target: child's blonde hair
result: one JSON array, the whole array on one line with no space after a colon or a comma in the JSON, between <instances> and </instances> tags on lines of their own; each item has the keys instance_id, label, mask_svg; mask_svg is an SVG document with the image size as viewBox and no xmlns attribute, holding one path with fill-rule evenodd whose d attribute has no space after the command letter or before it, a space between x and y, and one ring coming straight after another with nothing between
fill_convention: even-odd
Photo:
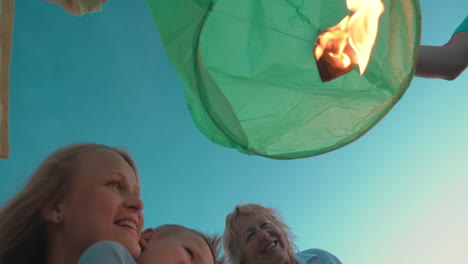
<instances>
[{"instance_id":1,"label":"child's blonde hair","mask_svg":"<svg viewBox=\"0 0 468 264\"><path fill-rule=\"evenodd\" d=\"M221 237L217 235L208 235L196 230L179 225L171 224L167 224L165 225L161 225L154 229L156 234L161 234L166 232L170 233L174 232L187 231L191 232L200 237L201 237L208 246L209 247L215 264L224 264L225 260L224 255L222 258L220 253L221 249Z\"/></svg>"}]
</instances>

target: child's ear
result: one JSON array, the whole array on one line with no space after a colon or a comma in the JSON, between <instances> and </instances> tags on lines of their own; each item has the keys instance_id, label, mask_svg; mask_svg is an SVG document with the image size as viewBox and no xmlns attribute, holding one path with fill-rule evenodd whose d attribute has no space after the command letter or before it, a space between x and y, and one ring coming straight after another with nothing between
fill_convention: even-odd
<instances>
[{"instance_id":1,"label":"child's ear","mask_svg":"<svg viewBox=\"0 0 468 264\"><path fill-rule=\"evenodd\" d=\"M149 228L145 230L141 233L141 238L146 240L149 241L152 237L154 235L155 231L153 228Z\"/></svg>"},{"instance_id":2,"label":"child's ear","mask_svg":"<svg viewBox=\"0 0 468 264\"><path fill-rule=\"evenodd\" d=\"M53 223L57 224L63 221L64 217L63 212L60 205L55 201L50 201L42 208L41 213L42 216L46 222Z\"/></svg>"},{"instance_id":3,"label":"child's ear","mask_svg":"<svg viewBox=\"0 0 468 264\"><path fill-rule=\"evenodd\" d=\"M148 244L154 235L155 231L153 230L155 229L149 228L145 230L141 233L140 241L139 239L139 244L140 246L142 251L144 251L146 248Z\"/></svg>"}]
</instances>

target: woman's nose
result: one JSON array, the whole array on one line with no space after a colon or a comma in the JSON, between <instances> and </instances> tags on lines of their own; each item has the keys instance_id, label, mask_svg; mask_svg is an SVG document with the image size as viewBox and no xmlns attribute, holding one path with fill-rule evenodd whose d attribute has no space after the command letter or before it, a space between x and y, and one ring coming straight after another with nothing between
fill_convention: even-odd
<instances>
[{"instance_id":1,"label":"woman's nose","mask_svg":"<svg viewBox=\"0 0 468 264\"><path fill-rule=\"evenodd\" d=\"M268 237L268 233L267 232L263 230L259 230L257 233L258 238L260 241L266 239Z\"/></svg>"},{"instance_id":2,"label":"woman's nose","mask_svg":"<svg viewBox=\"0 0 468 264\"><path fill-rule=\"evenodd\" d=\"M131 194L126 200L124 204L125 207L136 211L142 211L144 205L141 199L135 195Z\"/></svg>"}]
</instances>

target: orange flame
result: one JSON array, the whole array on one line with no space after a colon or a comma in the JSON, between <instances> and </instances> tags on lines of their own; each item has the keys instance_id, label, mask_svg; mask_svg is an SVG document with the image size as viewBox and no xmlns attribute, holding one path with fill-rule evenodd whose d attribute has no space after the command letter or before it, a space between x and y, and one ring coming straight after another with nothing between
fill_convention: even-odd
<instances>
[{"instance_id":1,"label":"orange flame","mask_svg":"<svg viewBox=\"0 0 468 264\"><path fill-rule=\"evenodd\" d=\"M343 69L348 67L352 63L358 65L360 70L361 77L366 70L378 31L379 18L384 11L384 6L381 0L346 0L347 8L354 14L346 16L340 23L324 31L318 38L318 44L314 51L317 62L326 51L333 59L335 66Z\"/></svg>"}]
</instances>

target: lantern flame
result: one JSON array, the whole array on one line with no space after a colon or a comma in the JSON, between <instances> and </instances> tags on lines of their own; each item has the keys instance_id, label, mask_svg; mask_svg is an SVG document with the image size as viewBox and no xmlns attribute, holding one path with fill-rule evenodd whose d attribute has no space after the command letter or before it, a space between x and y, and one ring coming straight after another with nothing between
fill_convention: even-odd
<instances>
[{"instance_id":1,"label":"lantern flame","mask_svg":"<svg viewBox=\"0 0 468 264\"><path fill-rule=\"evenodd\" d=\"M379 18L384 11L384 6L381 0L346 0L347 7L353 14L347 16L336 25L324 31L319 37L314 52L317 61L319 61L326 52L329 56L329 65L341 69L353 68L351 64L358 65L362 77L367 67L374 46L378 31Z\"/></svg>"}]
</instances>

